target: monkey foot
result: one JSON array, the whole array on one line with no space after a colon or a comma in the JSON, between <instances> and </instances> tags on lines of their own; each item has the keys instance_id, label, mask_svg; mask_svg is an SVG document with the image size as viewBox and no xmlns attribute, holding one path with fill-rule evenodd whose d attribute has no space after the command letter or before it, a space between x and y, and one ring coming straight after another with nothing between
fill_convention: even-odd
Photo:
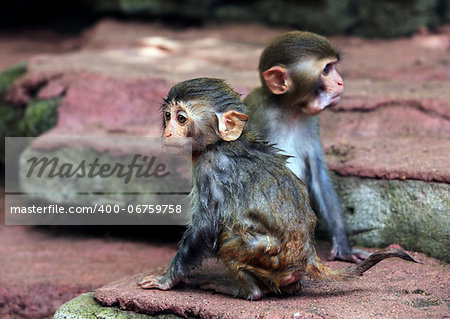
<instances>
[{"instance_id":1,"label":"monkey foot","mask_svg":"<svg viewBox=\"0 0 450 319\"><path fill-rule=\"evenodd\" d=\"M173 287L175 284L173 281L169 280L164 276L152 275L148 275L150 276L145 277L142 281L138 283L139 286L144 289L154 289L167 290Z\"/></svg>"},{"instance_id":2,"label":"monkey foot","mask_svg":"<svg viewBox=\"0 0 450 319\"><path fill-rule=\"evenodd\" d=\"M363 250L355 249L350 249L352 250L348 253L341 253L337 247L333 247L329 254L327 259L331 261L332 260L338 260L351 262L356 263L360 263L369 257L371 253L367 252Z\"/></svg>"}]
</instances>

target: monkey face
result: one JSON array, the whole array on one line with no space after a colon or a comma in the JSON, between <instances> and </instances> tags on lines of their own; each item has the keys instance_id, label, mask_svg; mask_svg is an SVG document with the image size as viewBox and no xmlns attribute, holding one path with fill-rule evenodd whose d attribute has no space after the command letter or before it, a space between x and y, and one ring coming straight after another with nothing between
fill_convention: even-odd
<instances>
[{"instance_id":1,"label":"monkey face","mask_svg":"<svg viewBox=\"0 0 450 319\"><path fill-rule=\"evenodd\" d=\"M187 137L188 129L191 124L191 120L184 106L180 104L171 104L173 105L168 105L163 109L164 125L164 129L163 138L168 139L174 137Z\"/></svg>"},{"instance_id":2,"label":"monkey face","mask_svg":"<svg viewBox=\"0 0 450 319\"><path fill-rule=\"evenodd\" d=\"M340 58L340 54L326 38L310 32L292 31L279 36L265 48L260 58L259 69L263 87L266 91L277 104L286 108L294 108L307 115L314 115L319 113L328 106L338 103L343 90L343 80L335 68Z\"/></svg>"},{"instance_id":3,"label":"monkey face","mask_svg":"<svg viewBox=\"0 0 450 319\"><path fill-rule=\"evenodd\" d=\"M229 142L236 140L241 136L248 116L234 109L227 110L219 113L215 111L208 101L200 98L186 101L178 101L174 100L167 102L163 105L163 118L164 127L163 138L165 146L182 146L188 142L186 138L192 138L192 148L194 152L199 152L205 149L209 145L213 144L221 140ZM236 95L237 102L240 103L239 96Z\"/></svg>"},{"instance_id":4,"label":"monkey face","mask_svg":"<svg viewBox=\"0 0 450 319\"><path fill-rule=\"evenodd\" d=\"M332 61L325 61L325 65L320 73L318 83L318 87L308 99L306 105L302 109L303 113L310 115L315 115L319 113L327 107L333 105L337 104L340 100L341 95L344 90L344 84L342 78L338 72L336 68L337 60Z\"/></svg>"},{"instance_id":5,"label":"monkey face","mask_svg":"<svg viewBox=\"0 0 450 319\"><path fill-rule=\"evenodd\" d=\"M186 106L182 103L166 103L163 107L162 114L163 112L163 125L164 129L163 134L163 142L166 147L173 147L182 148L186 146L190 143L189 136L189 130L193 125L192 121L192 117L189 112Z\"/></svg>"},{"instance_id":6,"label":"monkey face","mask_svg":"<svg viewBox=\"0 0 450 319\"><path fill-rule=\"evenodd\" d=\"M336 68L338 61L337 57L322 59L308 59L297 63L289 67L275 66L264 72L262 75L266 85L272 94L280 96L282 101L286 104L300 109L304 114L311 115L315 115L319 113L328 106L338 103L344 88L343 81Z\"/></svg>"}]
</instances>

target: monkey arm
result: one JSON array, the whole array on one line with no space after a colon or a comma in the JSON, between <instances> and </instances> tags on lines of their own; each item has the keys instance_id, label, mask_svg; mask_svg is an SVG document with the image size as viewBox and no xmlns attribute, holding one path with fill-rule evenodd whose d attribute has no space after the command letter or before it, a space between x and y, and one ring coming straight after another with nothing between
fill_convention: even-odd
<instances>
[{"instance_id":1,"label":"monkey arm","mask_svg":"<svg viewBox=\"0 0 450 319\"><path fill-rule=\"evenodd\" d=\"M311 172L312 177L311 194L312 198L316 205L319 213L327 223L327 227L331 233L332 239L332 248L328 259L331 260L337 259L359 263L368 257L369 253L359 250L352 249L349 243L345 228L342 209L336 192L329 176L325 161L324 162L323 153L313 159L308 158L308 162Z\"/></svg>"},{"instance_id":2,"label":"monkey arm","mask_svg":"<svg viewBox=\"0 0 450 319\"><path fill-rule=\"evenodd\" d=\"M203 215L201 220L197 220L193 225L188 228L184 234L179 245L179 250L170 263L170 267L169 271L174 275L178 274L183 276L189 272L191 268L197 266L206 257L214 253L219 232L217 223L213 220L211 220L202 214L197 215Z\"/></svg>"}]
</instances>

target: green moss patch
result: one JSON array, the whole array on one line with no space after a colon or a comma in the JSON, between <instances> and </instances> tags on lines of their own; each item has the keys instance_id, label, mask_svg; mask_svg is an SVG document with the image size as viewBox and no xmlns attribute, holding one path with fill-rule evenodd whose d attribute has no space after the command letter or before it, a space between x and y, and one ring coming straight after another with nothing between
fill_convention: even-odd
<instances>
[{"instance_id":1,"label":"green moss patch","mask_svg":"<svg viewBox=\"0 0 450 319\"><path fill-rule=\"evenodd\" d=\"M57 121L57 109L59 105L62 98L58 97L59 98L43 99L34 99L30 100L26 108L25 115L24 119L30 136L37 136L47 131L56 125Z\"/></svg>"},{"instance_id":2,"label":"green moss patch","mask_svg":"<svg viewBox=\"0 0 450 319\"><path fill-rule=\"evenodd\" d=\"M98 303L94 298L94 292L88 292L90 293L85 293L61 306L56 312L53 319L126 319L177 319L181 317L170 314L164 314L153 316L122 310L117 307L105 307Z\"/></svg>"},{"instance_id":3,"label":"green moss patch","mask_svg":"<svg viewBox=\"0 0 450 319\"><path fill-rule=\"evenodd\" d=\"M18 78L24 74L27 70L26 63L22 62L22 63L17 64L1 72L0 73L0 100L2 100L7 88Z\"/></svg>"}]
</instances>

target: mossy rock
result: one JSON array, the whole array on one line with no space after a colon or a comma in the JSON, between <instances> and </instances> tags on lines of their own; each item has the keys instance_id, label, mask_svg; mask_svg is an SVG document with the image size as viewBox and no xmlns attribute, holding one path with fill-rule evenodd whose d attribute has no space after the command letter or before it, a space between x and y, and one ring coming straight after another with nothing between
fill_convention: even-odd
<instances>
[{"instance_id":1,"label":"mossy rock","mask_svg":"<svg viewBox=\"0 0 450 319\"><path fill-rule=\"evenodd\" d=\"M92 318L101 319L176 319L181 317L169 314L164 314L153 316L122 310L117 307L105 307L98 303L94 298L94 292L88 292L90 293L85 293L61 306L56 312L53 319L94 319Z\"/></svg>"},{"instance_id":2,"label":"mossy rock","mask_svg":"<svg viewBox=\"0 0 450 319\"><path fill-rule=\"evenodd\" d=\"M206 18L208 11L208 1L204 0L173 0L169 1L165 0L117 0L113 1L107 0L98 0L92 2L91 6L94 12L119 12L128 15L153 16L170 16L170 15L183 17L196 18Z\"/></svg>"},{"instance_id":3,"label":"mossy rock","mask_svg":"<svg viewBox=\"0 0 450 319\"><path fill-rule=\"evenodd\" d=\"M23 118L24 116L24 109L10 105L6 103L0 103L0 163L4 165L5 153L5 141L4 137L9 136L27 136L27 129L26 124Z\"/></svg>"},{"instance_id":4,"label":"mossy rock","mask_svg":"<svg viewBox=\"0 0 450 319\"><path fill-rule=\"evenodd\" d=\"M25 115L25 120L30 136L38 136L43 133L47 131L55 126L57 122L57 109L59 105L62 98L58 97L59 98L43 99L31 99L28 104L26 108Z\"/></svg>"},{"instance_id":5,"label":"mossy rock","mask_svg":"<svg viewBox=\"0 0 450 319\"><path fill-rule=\"evenodd\" d=\"M441 0L441 14L443 21L444 24L446 24L450 23L450 0Z\"/></svg>"},{"instance_id":6,"label":"mossy rock","mask_svg":"<svg viewBox=\"0 0 450 319\"><path fill-rule=\"evenodd\" d=\"M4 95L7 89L13 82L27 71L26 63L20 63L0 73L0 132L1 136L37 136L55 126L57 121L57 108L62 98L61 97L48 99L31 99L24 110L22 107L10 105L4 101Z\"/></svg>"},{"instance_id":7,"label":"mossy rock","mask_svg":"<svg viewBox=\"0 0 450 319\"><path fill-rule=\"evenodd\" d=\"M4 95L9 86L18 78L26 72L27 68L25 63L20 63L0 73L0 159L0 163L4 165L4 153L5 141L4 137L14 137L37 136L55 126L57 122L57 111L61 98L55 98L42 100L36 99L31 99L25 108L9 104L4 101Z\"/></svg>"},{"instance_id":8,"label":"mossy rock","mask_svg":"<svg viewBox=\"0 0 450 319\"><path fill-rule=\"evenodd\" d=\"M350 0L335 1L329 0L311 1L300 3L293 1L281 1L277 2L266 0L256 2L255 7L258 12L260 17L264 17L264 22L275 25L287 25L301 29L315 32L323 34L334 34L345 33L350 27L356 23L356 17L349 9Z\"/></svg>"},{"instance_id":9,"label":"mossy rock","mask_svg":"<svg viewBox=\"0 0 450 319\"><path fill-rule=\"evenodd\" d=\"M1 72L0 73L0 163L4 164L5 141L4 137L9 136L26 136L27 132L26 125L23 120L24 112L23 108L16 107L4 102L4 95L8 87L18 78L26 72L27 68L25 63L19 63Z\"/></svg>"},{"instance_id":10,"label":"mossy rock","mask_svg":"<svg viewBox=\"0 0 450 319\"><path fill-rule=\"evenodd\" d=\"M350 238L353 244L371 247L383 247L396 243L409 250L420 251L450 263L450 202L447 197L450 192L450 185L445 183L430 183L413 180L382 180L354 177L341 177L334 175L334 180L345 214L345 221Z\"/></svg>"},{"instance_id":11,"label":"mossy rock","mask_svg":"<svg viewBox=\"0 0 450 319\"><path fill-rule=\"evenodd\" d=\"M410 35L417 31L421 27L435 27L441 23L441 19L438 14L440 4L440 0L416 0L412 1L372 0L364 1L364 5L358 5L356 9L359 22L353 30L353 34L369 37L394 37Z\"/></svg>"},{"instance_id":12,"label":"mossy rock","mask_svg":"<svg viewBox=\"0 0 450 319\"><path fill-rule=\"evenodd\" d=\"M45 100L33 99L31 100L25 109L5 103L0 101L0 163L4 164L5 155L4 153L5 141L4 137L16 137L37 136L47 131L56 125L57 121L57 108L59 105L62 98L54 98Z\"/></svg>"},{"instance_id":13,"label":"mossy rock","mask_svg":"<svg viewBox=\"0 0 450 319\"><path fill-rule=\"evenodd\" d=\"M421 27L432 28L449 22L450 10L449 0L413 0L409 1L395 0L368 0L364 1L350 0L333 1L329 0L303 1L284 0L276 1L269 0L251 1L220 1L190 0L186 1L176 0L96 0L89 4L90 10L98 14L102 14L114 12L132 16L167 17L175 17L206 21L217 20L227 23L231 21L248 23L255 22L278 26L286 26L320 33L328 35L335 34L352 34L373 37L390 37L410 35L417 31Z\"/></svg>"},{"instance_id":14,"label":"mossy rock","mask_svg":"<svg viewBox=\"0 0 450 319\"><path fill-rule=\"evenodd\" d=\"M16 107L6 103L0 103L0 136L26 136L27 130L26 124L23 118L24 116L24 111L22 108Z\"/></svg>"},{"instance_id":15,"label":"mossy rock","mask_svg":"<svg viewBox=\"0 0 450 319\"><path fill-rule=\"evenodd\" d=\"M27 70L26 62L25 64L24 62L15 65L5 70L0 73L0 101L2 100L7 88L18 78L24 74Z\"/></svg>"}]
</instances>

